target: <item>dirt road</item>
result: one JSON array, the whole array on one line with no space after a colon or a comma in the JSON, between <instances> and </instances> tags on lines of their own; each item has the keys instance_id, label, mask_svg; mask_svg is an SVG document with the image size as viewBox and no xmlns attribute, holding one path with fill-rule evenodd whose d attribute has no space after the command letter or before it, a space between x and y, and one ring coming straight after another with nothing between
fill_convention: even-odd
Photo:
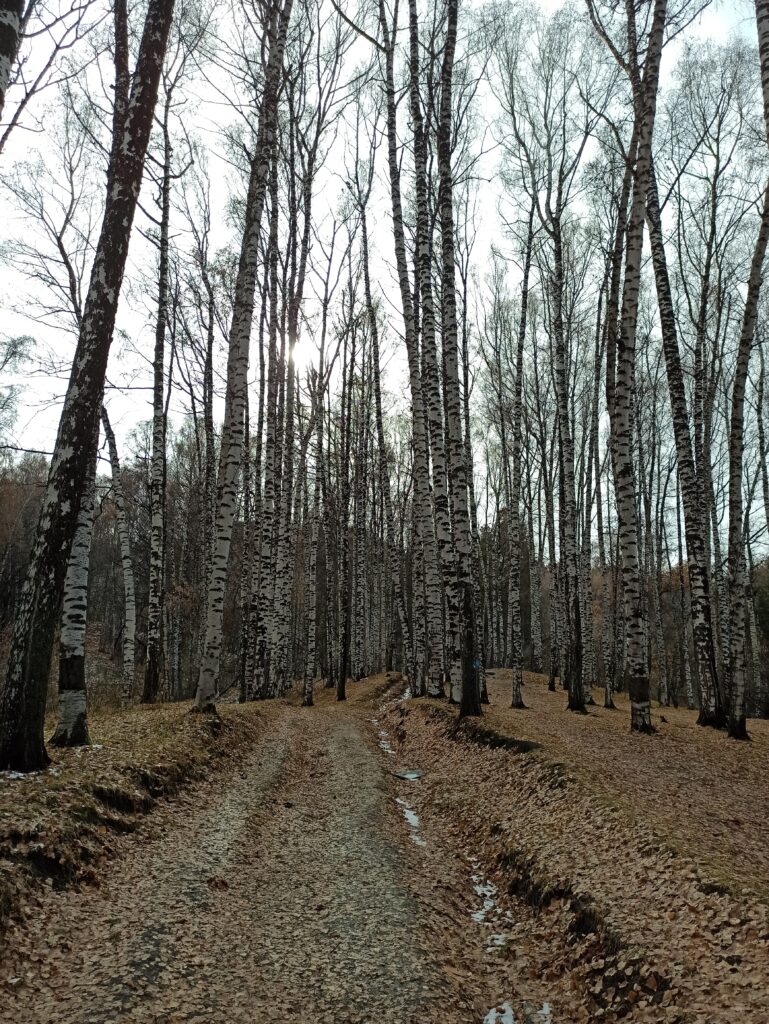
<instances>
[{"instance_id":1,"label":"dirt road","mask_svg":"<svg viewBox=\"0 0 769 1024\"><path fill-rule=\"evenodd\" d=\"M433 1019L442 983L428 956L421 913L404 885L405 864L397 845L387 837L383 770L358 718L328 710L285 707L270 736L236 774L157 811L147 836L130 837L131 850L111 865L100 888L47 894L27 938L26 963L3 964L3 973L19 969L21 981L7 977L0 1021L18 1024L104 1024L120 1019L145 1024L257 1024L261 1021L400 1024Z\"/></svg>"}]
</instances>

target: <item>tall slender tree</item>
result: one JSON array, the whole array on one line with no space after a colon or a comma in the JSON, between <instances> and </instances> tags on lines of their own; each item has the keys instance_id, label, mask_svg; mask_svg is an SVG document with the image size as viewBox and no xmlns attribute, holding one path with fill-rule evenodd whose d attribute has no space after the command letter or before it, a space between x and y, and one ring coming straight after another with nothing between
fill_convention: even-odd
<instances>
[{"instance_id":1,"label":"tall slender tree","mask_svg":"<svg viewBox=\"0 0 769 1024\"><path fill-rule=\"evenodd\" d=\"M127 17L123 0L116 2L116 80L112 148L108 171L104 217L94 257L74 362L62 413L26 581L17 614L0 705L0 766L22 771L37 770L48 762L43 740L45 701L51 651L67 566L91 462L95 457L97 424L101 406L107 364L136 205L142 177L163 60L173 12L173 0L150 0L132 76L127 76L127 49L122 45Z\"/></svg>"},{"instance_id":2,"label":"tall slender tree","mask_svg":"<svg viewBox=\"0 0 769 1024\"><path fill-rule=\"evenodd\" d=\"M222 645L222 620L233 526L236 512L245 425L245 395L258 263L261 223L270 170L277 150L277 117L279 93L283 75L283 60L293 0L275 0L267 14L265 29L268 37L268 53L257 135L257 149L251 161L244 225L230 330L225 407L218 475L214 560L208 582L205 643L195 698L195 710L212 711L218 686Z\"/></svg>"}]
</instances>

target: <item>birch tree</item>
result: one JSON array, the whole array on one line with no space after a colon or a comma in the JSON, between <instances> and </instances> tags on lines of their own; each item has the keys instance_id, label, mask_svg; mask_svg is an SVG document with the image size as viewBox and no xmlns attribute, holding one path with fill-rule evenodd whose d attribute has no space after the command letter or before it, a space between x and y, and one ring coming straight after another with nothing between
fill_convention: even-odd
<instances>
[{"instance_id":1,"label":"birch tree","mask_svg":"<svg viewBox=\"0 0 769 1024\"><path fill-rule=\"evenodd\" d=\"M124 597L123 651L121 703L126 706L131 701L133 694L135 667L136 610L135 587L129 532L126 511L126 503L121 469L115 437L106 408L102 406L101 421L108 447L112 477L112 492L117 514L117 525L120 549Z\"/></svg>"},{"instance_id":2,"label":"birch tree","mask_svg":"<svg viewBox=\"0 0 769 1024\"><path fill-rule=\"evenodd\" d=\"M48 763L43 741L45 699L51 651L68 559L75 533L89 465L95 457L96 431L117 307L165 49L173 11L173 0L150 0L134 69L129 81L125 66L118 67L111 158L108 172L104 218L96 248L75 357L63 409L24 590L15 623L4 686L0 700L0 766L28 772ZM115 16L118 35L125 30L126 9L118 2ZM127 52L119 47L120 60L127 60Z\"/></svg>"},{"instance_id":3,"label":"birch tree","mask_svg":"<svg viewBox=\"0 0 769 1024\"><path fill-rule=\"evenodd\" d=\"M761 218L751 263L739 342L731 402L729 437L729 534L728 539L729 621L729 691L728 734L735 739L746 739L746 672L745 649L746 636L745 613L745 557L743 509L744 415L745 392L751 352L754 337L766 250L769 243L769 183L767 183L762 202ZM769 61L769 47L761 54L762 62Z\"/></svg>"},{"instance_id":4,"label":"birch tree","mask_svg":"<svg viewBox=\"0 0 769 1024\"><path fill-rule=\"evenodd\" d=\"M430 660L424 671L429 696L440 696L443 692L442 680L444 662L443 602L440 584L439 556L429 491L429 460L425 405L414 306L409 275L398 150L397 112L395 78L395 39L398 9L396 4L392 22L388 22L384 0L379 1L379 25L382 38L386 110L388 166L395 256L407 355L412 418L414 498L419 539L424 551L425 601L428 635L427 652Z\"/></svg>"},{"instance_id":5,"label":"birch tree","mask_svg":"<svg viewBox=\"0 0 769 1024\"><path fill-rule=\"evenodd\" d=\"M456 558L457 581L461 604L457 611L461 641L461 678L460 715L477 715L481 714L478 654L472 568L473 552L468 500L467 467L462 431L462 407L458 366L459 347L455 269L454 184L452 162L453 139L452 134L453 116L452 95L459 8L459 0L447 0L447 19L440 80L441 89L436 138L439 183L438 200L441 246L441 272L443 368L452 508L452 525Z\"/></svg>"},{"instance_id":6,"label":"birch tree","mask_svg":"<svg viewBox=\"0 0 769 1024\"><path fill-rule=\"evenodd\" d=\"M208 582L205 642L195 700L195 709L199 711L213 710L218 685L222 644L222 617L233 525L235 517L244 438L245 393L258 261L260 230L270 167L275 157L277 142L277 108L283 70L283 59L293 0L286 0L281 4L275 3L269 10L266 29L269 41L257 136L257 150L251 162L244 226L230 331L225 408L217 486L218 497L215 534L216 542L212 567Z\"/></svg>"},{"instance_id":7,"label":"birch tree","mask_svg":"<svg viewBox=\"0 0 769 1024\"><path fill-rule=\"evenodd\" d=\"M648 668L645 651L646 625L638 550L637 489L633 455L634 433L634 401L636 370L636 342L643 242L648 193L652 176L652 141L656 112L659 72L668 14L666 0L655 0L645 12L649 29L643 41L644 22L628 7L623 28L626 50L615 43L596 6L588 0L588 9L594 26L629 80L633 105L633 129L626 155L627 166L623 182L614 246L614 262L607 313L607 396L611 422L611 451L618 520L618 536L621 552L625 629L625 678L631 701L631 730L652 732ZM624 278L620 295L619 275L624 248Z\"/></svg>"},{"instance_id":8,"label":"birch tree","mask_svg":"<svg viewBox=\"0 0 769 1024\"><path fill-rule=\"evenodd\" d=\"M0 6L0 116L3 112L6 95L16 61L22 37L22 20L24 12L24 0L5 0Z\"/></svg>"},{"instance_id":9,"label":"birch tree","mask_svg":"<svg viewBox=\"0 0 769 1024\"><path fill-rule=\"evenodd\" d=\"M87 721L87 707L85 652L88 600L88 583L96 498L96 457L89 471L79 513L77 526L65 575L60 633L58 683L58 714L56 728L49 741L52 746L82 746L90 743Z\"/></svg>"},{"instance_id":10,"label":"birch tree","mask_svg":"<svg viewBox=\"0 0 769 1024\"><path fill-rule=\"evenodd\" d=\"M191 157L186 157L182 163L175 159L172 119L184 101L180 96L187 77L190 58L201 44L207 26L197 21L186 8L173 33L161 79L162 98L155 121L158 138L157 153L150 149L149 160L151 178L157 189L155 214L145 210L151 225L148 235L157 248L158 257L153 366L153 424L150 487L151 525L149 603L147 614L147 642L142 702L153 702L164 682L162 630L164 614L166 575L166 513L165 504L166 472L167 392L171 387L170 371L166 375L166 339L169 316L169 293L172 255L170 237L172 194L174 183L190 169Z\"/></svg>"}]
</instances>

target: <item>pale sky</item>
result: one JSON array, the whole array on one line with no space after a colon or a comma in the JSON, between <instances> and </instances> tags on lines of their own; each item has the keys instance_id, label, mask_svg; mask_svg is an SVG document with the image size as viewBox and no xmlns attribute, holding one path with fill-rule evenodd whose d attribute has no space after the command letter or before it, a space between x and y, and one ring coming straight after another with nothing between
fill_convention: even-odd
<instances>
[{"instance_id":1,"label":"pale sky","mask_svg":"<svg viewBox=\"0 0 769 1024\"><path fill-rule=\"evenodd\" d=\"M108 391L107 403L122 453L131 429L151 417L152 309L124 291L118 318L119 326L129 333L143 357L121 351L121 342L116 338L110 357L108 379L147 390ZM24 389L13 439L18 445L50 451L54 442L67 374L61 379L18 377ZM385 169L386 152L381 145L378 155L379 190L373 200L372 277L393 313L393 328L397 331L399 320L397 290L395 285ZM15 272L5 273L0 291L4 333L37 335L62 363L70 363L75 341L63 332L40 327L12 309L30 289ZM748 0L722 0L709 6L689 33L725 41L734 32L755 37L754 8ZM222 107L202 102L194 118L196 126L213 144L208 158L212 180L219 184L213 196L214 208L223 211L234 174L221 157L214 130L222 118ZM501 241L497 210L499 192L492 183L481 188L478 203L478 230L473 259L481 274L488 268L490 243ZM341 190L339 179L344 161L335 155L317 192L315 214L327 215L336 207ZM405 357L402 344L392 330L385 350L388 367L387 383L394 395L403 394ZM39 147L46 152L39 135L18 129L1 161L6 168L16 160L30 159ZM0 242L20 231L29 233L29 224L20 220L7 193L0 191ZM137 236L135 227L127 278L130 282L138 260L147 265L147 244ZM663 86L669 81L679 45L666 50L662 74ZM296 355L300 367L312 357L307 343ZM233 239L223 224L216 234L217 245ZM180 395L171 405L176 418L185 410ZM493 154L485 160L489 175L493 175L497 159ZM544 0L543 6L550 11L561 5L555 0ZM405 195L411 184L407 174L402 181ZM253 354L251 380L258 362ZM136 226L147 223L139 212Z\"/></svg>"}]
</instances>

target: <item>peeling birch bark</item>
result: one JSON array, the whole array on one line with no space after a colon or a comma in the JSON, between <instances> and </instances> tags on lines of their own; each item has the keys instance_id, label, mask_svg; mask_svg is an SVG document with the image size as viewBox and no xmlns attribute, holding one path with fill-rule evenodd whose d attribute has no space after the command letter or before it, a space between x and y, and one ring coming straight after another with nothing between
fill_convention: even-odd
<instances>
[{"instance_id":1,"label":"peeling birch bark","mask_svg":"<svg viewBox=\"0 0 769 1024\"><path fill-rule=\"evenodd\" d=\"M468 492L464 445L462 434L462 411L458 365L458 333L455 272L454 196L452 162L452 105L454 62L457 36L458 0L448 0L446 34L441 71L441 91L437 133L437 149L439 184L438 197L442 263L441 270L441 314L444 390L448 445L449 482L452 501L452 523L458 587L461 602L458 619L461 624L461 686L460 715L479 715L481 711L478 669L480 664L475 634L475 607L473 595L472 560L473 555L468 500Z\"/></svg>"}]
</instances>

